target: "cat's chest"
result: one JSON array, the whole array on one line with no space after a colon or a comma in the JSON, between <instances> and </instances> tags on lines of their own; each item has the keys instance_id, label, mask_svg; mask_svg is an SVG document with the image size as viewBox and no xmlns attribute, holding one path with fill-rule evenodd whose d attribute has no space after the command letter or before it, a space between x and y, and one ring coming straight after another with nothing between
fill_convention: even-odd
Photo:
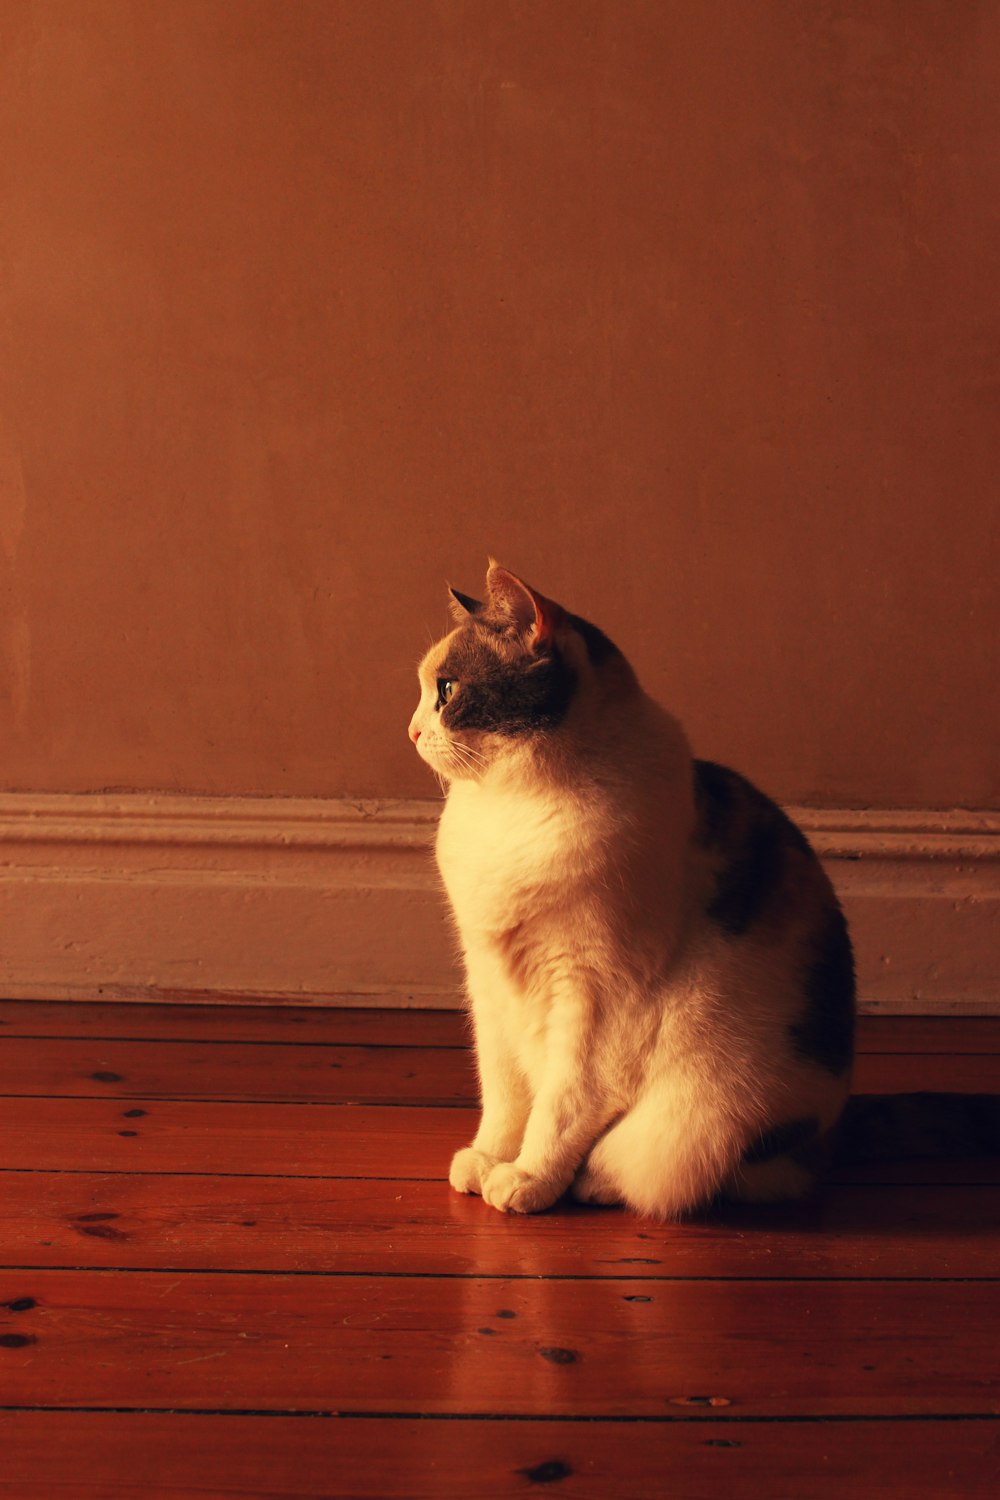
<instances>
[{"instance_id":1,"label":"cat's chest","mask_svg":"<svg viewBox=\"0 0 1000 1500\"><path fill-rule=\"evenodd\" d=\"M484 933L504 931L558 899L561 892L580 881L592 861L596 840L595 818L583 816L578 806L550 795L532 797L470 785L453 788L442 816L437 839L437 859L444 883L460 926Z\"/></svg>"}]
</instances>

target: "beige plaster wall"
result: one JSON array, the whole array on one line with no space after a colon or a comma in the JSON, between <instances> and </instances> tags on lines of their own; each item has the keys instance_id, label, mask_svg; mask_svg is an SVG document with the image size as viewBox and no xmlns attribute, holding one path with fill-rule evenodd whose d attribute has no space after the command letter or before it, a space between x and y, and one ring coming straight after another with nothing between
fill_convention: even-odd
<instances>
[{"instance_id":1,"label":"beige plaster wall","mask_svg":"<svg viewBox=\"0 0 1000 1500\"><path fill-rule=\"evenodd\" d=\"M649 685L685 718L699 752L735 763L788 802L1000 807L997 498L1000 14L996 3L624 0L6 0L0 16L0 747L0 786L17 790L147 789L302 795L420 796L436 790L406 741L415 659L444 622L443 580L476 592L488 550L613 634Z\"/></svg>"}]
</instances>

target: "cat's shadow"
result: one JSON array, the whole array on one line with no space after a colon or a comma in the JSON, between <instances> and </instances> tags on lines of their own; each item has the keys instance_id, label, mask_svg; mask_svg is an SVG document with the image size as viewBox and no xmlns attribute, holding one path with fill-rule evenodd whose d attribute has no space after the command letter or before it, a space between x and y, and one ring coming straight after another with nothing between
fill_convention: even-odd
<instances>
[{"instance_id":1,"label":"cat's shadow","mask_svg":"<svg viewBox=\"0 0 1000 1500\"><path fill-rule=\"evenodd\" d=\"M613 1222L620 1231L627 1227L643 1238L682 1235L698 1240L747 1237L784 1240L856 1236L868 1239L983 1239L1000 1234L1000 1194L996 1191L1000 1157L960 1163L956 1181L943 1181L945 1172L935 1172L936 1182L894 1183L889 1190L884 1181L827 1182L805 1199L793 1202L754 1204L719 1201L670 1223L649 1223L622 1206L606 1207L583 1205L565 1197L546 1214L568 1225L570 1221Z\"/></svg>"}]
</instances>

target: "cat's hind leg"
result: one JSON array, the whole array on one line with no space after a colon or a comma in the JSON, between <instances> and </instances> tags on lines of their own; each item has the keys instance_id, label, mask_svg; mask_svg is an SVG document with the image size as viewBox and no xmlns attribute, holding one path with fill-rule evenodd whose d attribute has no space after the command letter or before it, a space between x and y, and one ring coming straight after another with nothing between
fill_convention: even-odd
<instances>
[{"instance_id":1,"label":"cat's hind leg","mask_svg":"<svg viewBox=\"0 0 1000 1500\"><path fill-rule=\"evenodd\" d=\"M797 1199L808 1195L816 1185L816 1175L786 1154L766 1162L739 1168L737 1172L724 1186L724 1196L731 1201L767 1204Z\"/></svg>"},{"instance_id":2,"label":"cat's hind leg","mask_svg":"<svg viewBox=\"0 0 1000 1500\"><path fill-rule=\"evenodd\" d=\"M765 1130L743 1150L738 1168L724 1186L725 1196L731 1200L754 1203L778 1202L807 1196L828 1167L831 1155L831 1134L819 1117L809 1115Z\"/></svg>"},{"instance_id":3,"label":"cat's hind leg","mask_svg":"<svg viewBox=\"0 0 1000 1500\"><path fill-rule=\"evenodd\" d=\"M677 1107L661 1089L650 1090L594 1145L570 1189L578 1201L595 1204L625 1203L647 1217L674 1218L711 1200L739 1162L740 1148L734 1131L700 1110L696 1116Z\"/></svg>"},{"instance_id":4,"label":"cat's hind leg","mask_svg":"<svg viewBox=\"0 0 1000 1500\"><path fill-rule=\"evenodd\" d=\"M572 1197L579 1202L592 1205L613 1206L621 1204L623 1200L621 1191L613 1182L601 1175L598 1167L592 1164L589 1156L579 1170L570 1190Z\"/></svg>"}]
</instances>

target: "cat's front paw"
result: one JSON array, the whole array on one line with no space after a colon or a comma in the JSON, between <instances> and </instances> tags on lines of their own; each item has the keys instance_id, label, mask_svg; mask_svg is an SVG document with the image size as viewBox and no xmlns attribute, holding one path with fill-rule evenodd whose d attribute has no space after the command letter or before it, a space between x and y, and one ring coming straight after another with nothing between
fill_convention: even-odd
<instances>
[{"instance_id":1,"label":"cat's front paw","mask_svg":"<svg viewBox=\"0 0 1000 1500\"><path fill-rule=\"evenodd\" d=\"M496 1164L496 1160L473 1147L465 1147L456 1152L452 1160L449 1175L449 1181L452 1188L460 1193L471 1194L482 1194L484 1181Z\"/></svg>"},{"instance_id":2,"label":"cat's front paw","mask_svg":"<svg viewBox=\"0 0 1000 1500\"><path fill-rule=\"evenodd\" d=\"M531 1175L512 1163L502 1162L495 1165L483 1182L482 1191L484 1202L497 1209L506 1212L529 1213L539 1212L551 1206L560 1195L560 1189L546 1180Z\"/></svg>"}]
</instances>

